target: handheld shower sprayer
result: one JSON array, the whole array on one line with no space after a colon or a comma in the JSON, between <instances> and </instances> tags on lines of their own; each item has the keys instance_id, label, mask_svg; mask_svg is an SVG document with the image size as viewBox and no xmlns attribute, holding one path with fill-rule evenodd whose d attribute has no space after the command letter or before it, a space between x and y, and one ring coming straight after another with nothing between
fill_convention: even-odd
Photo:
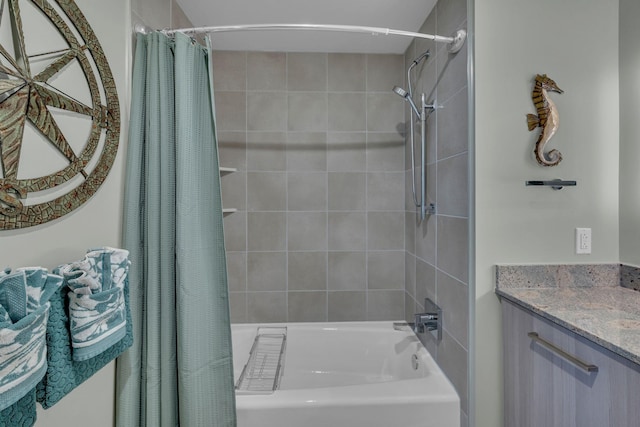
<instances>
[{"instance_id":1,"label":"handheld shower sprayer","mask_svg":"<svg viewBox=\"0 0 640 427\"><path fill-rule=\"evenodd\" d=\"M421 114L411 96L411 94L402 88L398 86L394 86L393 88L393 92L405 99L405 101L409 102L410 105L413 111L419 117L421 117Z\"/></svg>"},{"instance_id":2,"label":"handheld shower sprayer","mask_svg":"<svg viewBox=\"0 0 640 427\"><path fill-rule=\"evenodd\" d=\"M422 61L430 57L430 52L431 51L427 50L414 59L409 67L407 72L407 76L408 86L409 90L407 91L402 88L398 86L393 86L393 91L398 95L404 98L410 104L411 108L418 118L422 118L422 115L420 111L413 100L412 86L411 81L411 70L416 66Z\"/></svg>"},{"instance_id":3,"label":"handheld shower sprayer","mask_svg":"<svg viewBox=\"0 0 640 427\"><path fill-rule=\"evenodd\" d=\"M424 92L421 95L421 109L418 109L413 99L411 72L419 63L430 56L430 51L427 50L413 60L407 71L408 92L399 86L393 86L393 92L406 100L420 121L421 139L421 179L420 198L418 199L416 190L415 155L414 132L414 121L409 119L410 128L409 132L410 138L413 200L416 207L419 208L419 217L422 222L427 213L431 214L435 212L435 206L431 205L427 209L426 202L426 125L427 115L426 110L437 108L435 102L431 105L427 105Z\"/></svg>"},{"instance_id":4,"label":"handheld shower sprayer","mask_svg":"<svg viewBox=\"0 0 640 427\"><path fill-rule=\"evenodd\" d=\"M407 91L406 91L402 88L398 86L394 86L393 89L394 92L400 96L404 98L408 97L409 95Z\"/></svg>"}]
</instances>

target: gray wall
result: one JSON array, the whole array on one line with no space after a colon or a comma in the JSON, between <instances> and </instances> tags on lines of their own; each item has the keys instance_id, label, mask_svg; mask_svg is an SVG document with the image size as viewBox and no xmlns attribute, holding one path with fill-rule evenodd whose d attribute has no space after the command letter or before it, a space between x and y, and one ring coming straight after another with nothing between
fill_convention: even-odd
<instances>
[{"instance_id":1,"label":"gray wall","mask_svg":"<svg viewBox=\"0 0 640 427\"><path fill-rule=\"evenodd\" d=\"M429 297L443 309L443 340L437 344L429 334L425 334L425 344L454 385L461 398L461 425L467 425L468 403L468 327L469 315L468 282L468 241L469 218L468 187L468 129L467 42L458 54L448 54L445 45L423 40L412 43L405 55L407 69L415 57L429 49L432 55L426 62L413 69L414 98L419 101L421 92L426 94L428 104L435 100L442 107L429 115L427 141L427 202L436 204L436 212L420 223L412 205L410 158L409 152L410 144L406 145L407 180L405 198L407 202L406 223L406 279L405 283L407 320L412 320L413 314L423 309L424 298ZM420 30L423 33L449 35L460 28L466 28L467 13L466 0L440 0ZM419 157L420 135L416 132L416 164L420 166ZM419 186L420 169L416 167L416 175ZM405 114L409 117L408 108Z\"/></svg>"},{"instance_id":2,"label":"gray wall","mask_svg":"<svg viewBox=\"0 0 640 427\"><path fill-rule=\"evenodd\" d=\"M139 24L145 26L149 29L154 30L166 28L183 28L192 26L191 22L187 18L176 0L129 0L131 8L131 17L133 25Z\"/></svg>"},{"instance_id":3,"label":"gray wall","mask_svg":"<svg viewBox=\"0 0 640 427\"><path fill-rule=\"evenodd\" d=\"M239 211L225 216L225 225L232 322L377 320L404 318L404 219L404 141L396 127L403 122L403 101L390 91L392 87L403 82L404 55L248 52L216 51L214 55L214 79L221 164L239 170L222 176L223 205Z\"/></svg>"},{"instance_id":4,"label":"gray wall","mask_svg":"<svg viewBox=\"0 0 640 427\"><path fill-rule=\"evenodd\" d=\"M640 49L637 42L640 38L640 27L636 24L640 18L640 3L636 0L620 0L620 25L619 32L620 52L619 56L620 78L620 216L620 262L640 267L640 226L639 222L640 214L640 169L638 165L640 158L640 128L637 121L640 116L640 77Z\"/></svg>"},{"instance_id":5,"label":"gray wall","mask_svg":"<svg viewBox=\"0 0 640 427\"><path fill-rule=\"evenodd\" d=\"M576 263L615 263L619 261L618 195L619 155L619 120L618 37L619 17L617 0L586 2L580 0L521 2L509 0L489 0L476 3L475 14L475 228L475 367L475 426L502 426L502 388L500 303L495 294L495 264ZM548 146L560 150L565 158L558 166L550 168L539 167L531 154L538 133L527 131L525 114L535 112L531 98L532 82L536 73L547 73L566 92L552 96L559 110L560 127ZM525 179L576 179L578 186L557 191L546 188L524 187ZM575 227L592 227L592 255L575 255ZM542 17L540 11L550 11Z\"/></svg>"},{"instance_id":6,"label":"gray wall","mask_svg":"<svg viewBox=\"0 0 640 427\"><path fill-rule=\"evenodd\" d=\"M117 89L122 120L119 149L113 165L105 181L89 200L71 213L47 223L18 230L0 230L0 264L2 268L9 267L42 266L51 270L61 264L81 259L88 248L105 245L118 247L120 243L122 204L122 192L126 145L126 134L128 118L129 94L128 79L130 72L128 60L130 19L128 2L123 0L108 2L96 2L89 0L76 0L77 5L94 31L107 58ZM67 426L90 419L94 427L112 427L114 421L113 412L115 391L114 378L115 363L110 363L65 397L53 407L45 411L38 404L36 427L52 427ZM41 150L46 147L35 137L32 129L26 129L20 168L20 174L26 171L29 177L51 172L56 156ZM29 52L46 52L52 49L51 39L52 30L42 18L26 10L22 17ZM86 130L88 122L73 117L73 126L63 126L64 135L76 150L83 146L87 136ZM62 90L69 89L69 80L79 68L72 64L54 78ZM62 185L47 192L41 201L50 200L71 190L68 186ZM87 99L80 83L78 91L72 93L82 99ZM9 25L6 16L2 25ZM7 38L1 41L6 46Z\"/></svg>"}]
</instances>

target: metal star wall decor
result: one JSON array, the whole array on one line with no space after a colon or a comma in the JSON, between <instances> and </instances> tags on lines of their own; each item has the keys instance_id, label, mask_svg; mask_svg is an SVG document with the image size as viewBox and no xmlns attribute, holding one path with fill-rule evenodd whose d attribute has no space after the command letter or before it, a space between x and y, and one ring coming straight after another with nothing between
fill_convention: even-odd
<instances>
[{"instance_id":1,"label":"metal star wall decor","mask_svg":"<svg viewBox=\"0 0 640 427\"><path fill-rule=\"evenodd\" d=\"M2 0L0 7L0 33L10 34L8 43L0 41L0 229L17 229L44 223L60 217L76 209L90 198L104 181L114 161L118 147L120 128L119 104L114 80L103 50L83 14L72 0ZM38 15L38 25L51 25L60 36L58 49L42 52L35 51L33 37L25 39L25 30L31 30L26 22L34 23L33 15ZM59 157L52 164L63 165L53 172L48 171L41 176L23 176L33 173L23 155L27 126L31 135L37 136L30 144L38 148L38 164L45 158ZM90 121L90 129L87 136L78 141L76 129L72 132L64 131L58 116L65 120ZM62 76L74 68L81 69L83 80L70 82ZM72 95L78 85L86 88L87 95L83 101ZM24 19L26 9L30 19Z\"/></svg>"}]
</instances>

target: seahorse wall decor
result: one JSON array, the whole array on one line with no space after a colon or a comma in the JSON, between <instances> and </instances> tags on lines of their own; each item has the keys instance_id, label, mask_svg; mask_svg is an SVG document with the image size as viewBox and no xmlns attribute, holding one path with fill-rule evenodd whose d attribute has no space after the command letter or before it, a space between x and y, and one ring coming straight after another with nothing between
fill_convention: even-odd
<instances>
[{"instance_id":1,"label":"seahorse wall decor","mask_svg":"<svg viewBox=\"0 0 640 427\"><path fill-rule=\"evenodd\" d=\"M532 93L532 99L537 111L537 115L531 114L527 114L528 131L533 131L536 127L541 127L542 129L535 145L534 154L539 164L543 166L557 166L563 158L561 154L556 148L546 153L544 151L545 144L551 139L558 129L559 121L559 114L556 105L550 98L548 92L550 91L562 94L564 91L559 88L555 82L545 74L542 75L538 74L535 78L535 84Z\"/></svg>"}]
</instances>

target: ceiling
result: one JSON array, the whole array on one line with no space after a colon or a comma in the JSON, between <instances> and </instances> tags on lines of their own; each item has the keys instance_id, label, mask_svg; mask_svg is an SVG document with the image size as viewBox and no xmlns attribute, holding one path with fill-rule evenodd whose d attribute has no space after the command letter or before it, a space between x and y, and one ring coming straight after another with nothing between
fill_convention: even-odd
<instances>
[{"instance_id":1,"label":"ceiling","mask_svg":"<svg viewBox=\"0 0 640 427\"><path fill-rule=\"evenodd\" d=\"M195 27L210 26L255 24L324 24L378 27L417 32L433 8L437 0L176 0ZM268 31L250 31L215 33L212 37L214 49L226 50L313 52L404 53L412 39L408 37L301 30L270 30Z\"/></svg>"}]
</instances>

